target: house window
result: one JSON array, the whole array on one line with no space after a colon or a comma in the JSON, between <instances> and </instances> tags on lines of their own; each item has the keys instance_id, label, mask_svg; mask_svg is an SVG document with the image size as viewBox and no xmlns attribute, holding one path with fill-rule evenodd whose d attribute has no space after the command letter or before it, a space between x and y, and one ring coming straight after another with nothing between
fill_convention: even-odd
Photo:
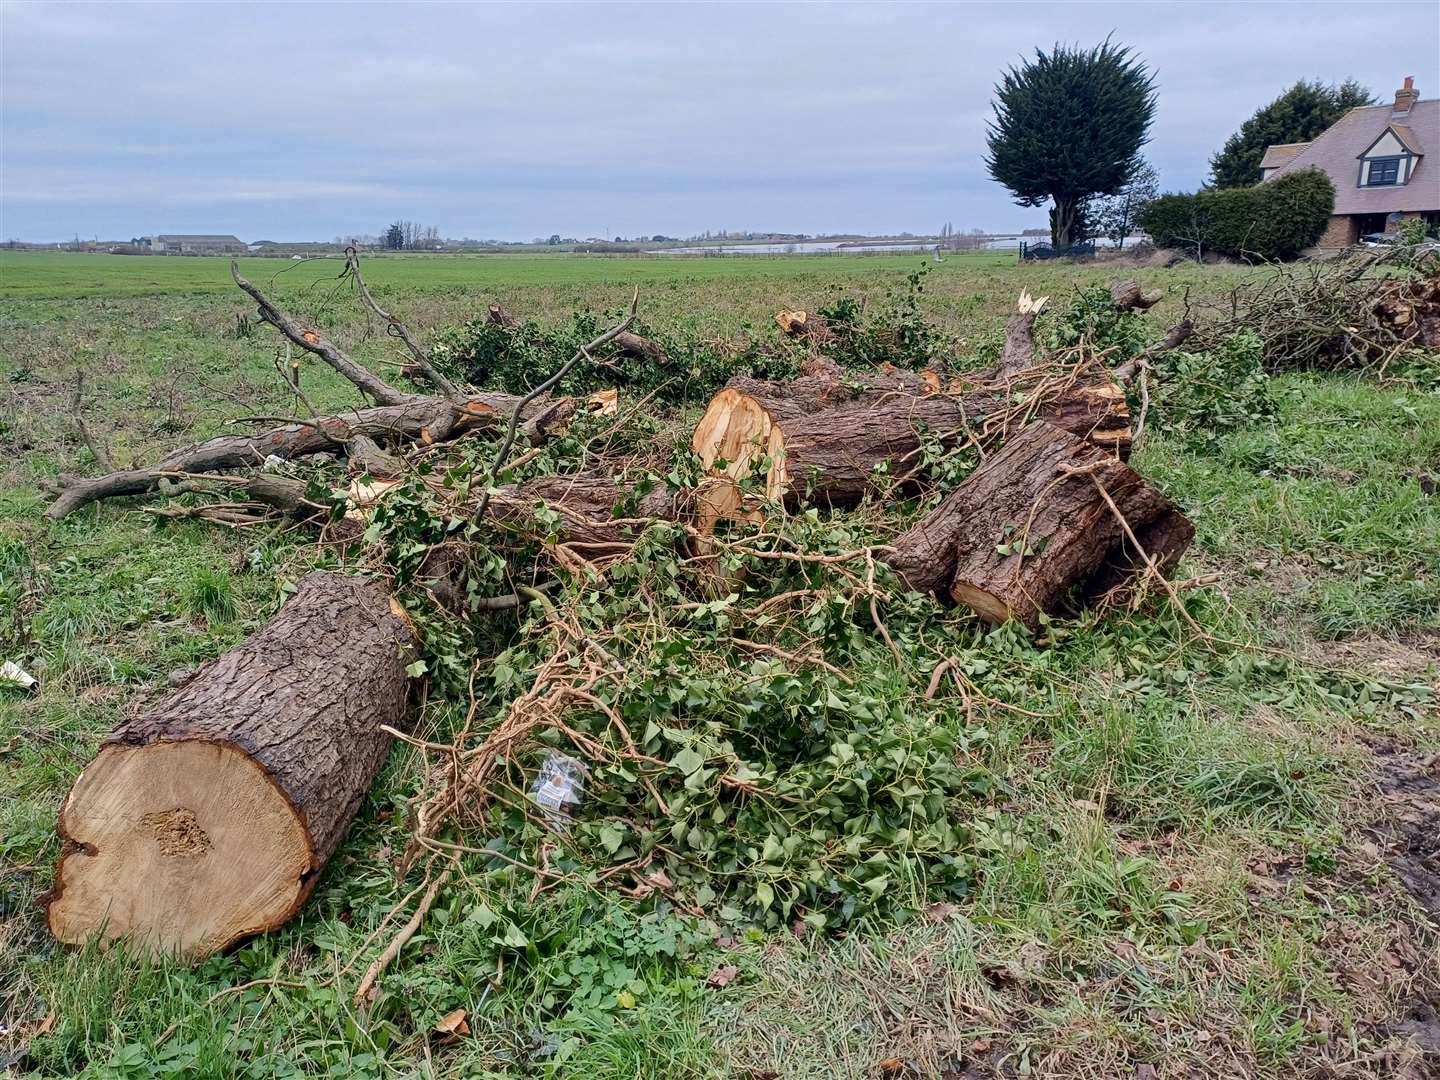
<instances>
[{"instance_id":1,"label":"house window","mask_svg":"<svg viewBox=\"0 0 1440 1080\"><path fill-rule=\"evenodd\" d=\"M1398 183L1401 163L1400 157L1370 159L1367 177L1367 186L1377 186L1394 185Z\"/></svg>"}]
</instances>

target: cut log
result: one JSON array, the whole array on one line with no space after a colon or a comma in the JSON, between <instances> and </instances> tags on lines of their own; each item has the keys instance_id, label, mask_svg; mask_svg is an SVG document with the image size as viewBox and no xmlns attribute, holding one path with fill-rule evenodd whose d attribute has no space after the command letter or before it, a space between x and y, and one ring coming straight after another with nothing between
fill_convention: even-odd
<instances>
[{"instance_id":1,"label":"cut log","mask_svg":"<svg viewBox=\"0 0 1440 1080\"><path fill-rule=\"evenodd\" d=\"M635 358L657 366L666 366L669 362L669 357L658 343L629 331L625 331L616 335L612 342L618 352L625 356Z\"/></svg>"},{"instance_id":2,"label":"cut log","mask_svg":"<svg viewBox=\"0 0 1440 1080\"><path fill-rule=\"evenodd\" d=\"M307 576L276 618L242 645L205 665L164 701L118 728L75 782L59 813L62 855L48 909L48 923L57 940L75 945L96 936L106 943L125 937L151 950L197 960L290 920L308 896L383 764L391 739L380 727L402 722L407 698L406 658L414 633L381 584L372 580L317 572Z\"/></svg>"},{"instance_id":3,"label":"cut log","mask_svg":"<svg viewBox=\"0 0 1440 1080\"><path fill-rule=\"evenodd\" d=\"M995 382L973 381L959 394L934 394L922 374L894 369L840 381L815 374L782 384L743 378L734 379L712 399L693 434L692 447L706 469L740 483L765 463L765 492L768 499L842 507L855 504L872 490L877 468L885 466L891 479L905 480L919 472L922 430L948 448L981 432L986 417L1007 410L1015 376ZM1106 377L1098 376L1037 407L1035 414L1125 459L1130 449L1130 416L1124 392Z\"/></svg>"},{"instance_id":4,"label":"cut log","mask_svg":"<svg viewBox=\"0 0 1440 1080\"><path fill-rule=\"evenodd\" d=\"M490 303L487 310L487 318L490 323L503 328L512 329L518 325L517 320L504 309L500 303Z\"/></svg>"},{"instance_id":5,"label":"cut log","mask_svg":"<svg viewBox=\"0 0 1440 1080\"><path fill-rule=\"evenodd\" d=\"M1147 310L1163 299L1164 294L1162 290L1144 290L1136 279L1113 282L1110 287L1111 298L1115 307L1124 310Z\"/></svg>"},{"instance_id":6,"label":"cut log","mask_svg":"<svg viewBox=\"0 0 1440 1080\"><path fill-rule=\"evenodd\" d=\"M1027 427L987 460L921 522L895 539L886 560L915 590L937 593L969 606L995 624L1013 618L1036 630L1042 614L1053 614L1072 590L1088 598L1120 585L1146 569L1144 558L1125 537L1125 530L1095 485L1100 483L1161 571L1172 570L1193 537L1193 526L1173 505L1127 466L1078 437L1042 421Z\"/></svg>"},{"instance_id":7,"label":"cut log","mask_svg":"<svg viewBox=\"0 0 1440 1080\"><path fill-rule=\"evenodd\" d=\"M783 333L792 338L803 338L818 347L835 341L836 335L824 317L816 313L802 310L782 309L776 316L776 321Z\"/></svg>"}]
</instances>

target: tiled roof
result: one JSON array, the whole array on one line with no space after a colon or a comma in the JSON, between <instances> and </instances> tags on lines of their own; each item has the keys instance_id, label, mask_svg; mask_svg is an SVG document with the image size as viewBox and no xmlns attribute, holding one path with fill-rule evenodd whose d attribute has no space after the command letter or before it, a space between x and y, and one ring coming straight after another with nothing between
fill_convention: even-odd
<instances>
[{"instance_id":1,"label":"tiled roof","mask_svg":"<svg viewBox=\"0 0 1440 1080\"><path fill-rule=\"evenodd\" d=\"M1354 108L1266 179L1278 177L1300 169L1318 167L1328 174L1336 186L1336 215L1440 210L1440 162L1430 160L1430 154L1419 158L1406 185L1358 187L1358 159L1390 125L1394 127L1401 138L1419 154L1422 146L1440 147L1440 98L1417 101L1400 124L1396 124L1392 104Z\"/></svg>"},{"instance_id":2,"label":"tiled roof","mask_svg":"<svg viewBox=\"0 0 1440 1080\"><path fill-rule=\"evenodd\" d=\"M1391 123L1388 127L1406 147L1414 154L1423 155L1425 151L1412 128L1408 125Z\"/></svg>"},{"instance_id":3,"label":"tiled roof","mask_svg":"<svg viewBox=\"0 0 1440 1080\"><path fill-rule=\"evenodd\" d=\"M1277 168L1286 164L1310 145L1309 141L1286 144L1273 144L1267 147L1260 164L1261 169Z\"/></svg>"}]
</instances>

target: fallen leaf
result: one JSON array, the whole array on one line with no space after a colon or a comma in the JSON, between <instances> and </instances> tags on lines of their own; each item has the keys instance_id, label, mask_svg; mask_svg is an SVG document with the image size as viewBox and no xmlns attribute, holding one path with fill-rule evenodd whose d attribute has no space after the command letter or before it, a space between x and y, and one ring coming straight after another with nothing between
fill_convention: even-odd
<instances>
[{"instance_id":1,"label":"fallen leaf","mask_svg":"<svg viewBox=\"0 0 1440 1080\"><path fill-rule=\"evenodd\" d=\"M57 1022L57 1018L55 1012L50 1012L40 1023L33 1034L37 1037L47 1035L53 1030Z\"/></svg>"},{"instance_id":2,"label":"fallen leaf","mask_svg":"<svg viewBox=\"0 0 1440 1080\"><path fill-rule=\"evenodd\" d=\"M724 965L716 968L709 976L706 981L706 985L715 989L722 989L730 984L739 974L737 965Z\"/></svg>"},{"instance_id":3,"label":"fallen leaf","mask_svg":"<svg viewBox=\"0 0 1440 1080\"><path fill-rule=\"evenodd\" d=\"M937 923L947 920L959 911L959 906L948 902L937 902L929 905L926 909L927 918L931 921Z\"/></svg>"},{"instance_id":4,"label":"fallen leaf","mask_svg":"<svg viewBox=\"0 0 1440 1080\"><path fill-rule=\"evenodd\" d=\"M435 1031L439 1034L461 1036L470 1034L470 1030L466 1021L467 1013L465 1009L457 1008L444 1015L435 1025Z\"/></svg>"},{"instance_id":5,"label":"fallen leaf","mask_svg":"<svg viewBox=\"0 0 1440 1080\"><path fill-rule=\"evenodd\" d=\"M1135 1080L1156 1080L1157 1074L1155 1067L1148 1063L1141 1063L1136 1065L1135 1072Z\"/></svg>"},{"instance_id":6,"label":"fallen leaf","mask_svg":"<svg viewBox=\"0 0 1440 1080\"><path fill-rule=\"evenodd\" d=\"M628 990L622 990L617 993L616 998L617 1006L622 1009L631 1009L635 1007L636 1003L636 999L633 993Z\"/></svg>"},{"instance_id":7,"label":"fallen leaf","mask_svg":"<svg viewBox=\"0 0 1440 1080\"><path fill-rule=\"evenodd\" d=\"M987 1037L980 1037L972 1041L969 1048L973 1053L980 1054L988 1052L991 1048L993 1043L991 1039Z\"/></svg>"},{"instance_id":8,"label":"fallen leaf","mask_svg":"<svg viewBox=\"0 0 1440 1080\"><path fill-rule=\"evenodd\" d=\"M904 1061L897 1057L893 1057L882 1060L877 1067L884 1073L890 1075L896 1075L904 1072L906 1068Z\"/></svg>"}]
</instances>

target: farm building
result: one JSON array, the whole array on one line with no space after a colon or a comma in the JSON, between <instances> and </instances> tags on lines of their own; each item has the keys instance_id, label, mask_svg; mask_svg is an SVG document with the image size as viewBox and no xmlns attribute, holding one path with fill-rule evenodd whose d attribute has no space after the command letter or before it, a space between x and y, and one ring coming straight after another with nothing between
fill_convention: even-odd
<instances>
[{"instance_id":1,"label":"farm building","mask_svg":"<svg viewBox=\"0 0 1440 1080\"><path fill-rule=\"evenodd\" d=\"M160 234L149 239L150 250L155 253L178 254L210 254L243 253L248 250L245 243L232 235L170 234Z\"/></svg>"},{"instance_id":2,"label":"farm building","mask_svg":"<svg viewBox=\"0 0 1440 1080\"><path fill-rule=\"evenodd\" d=\"M1319 246L1346 247L1368 234L1392 231L1405 219L1423 218L1431 227L1440 227L1440 161L1426 162L1427 148L1432 157L1440 153L1440 99L1421 100L1408 76L1390 104L1353 108L1312 142L1269 145L1261 162L1262 182L1304 168L1319 168L1329 176L1336 190L1334 213Z\"/></svg>"}]
</instances>

